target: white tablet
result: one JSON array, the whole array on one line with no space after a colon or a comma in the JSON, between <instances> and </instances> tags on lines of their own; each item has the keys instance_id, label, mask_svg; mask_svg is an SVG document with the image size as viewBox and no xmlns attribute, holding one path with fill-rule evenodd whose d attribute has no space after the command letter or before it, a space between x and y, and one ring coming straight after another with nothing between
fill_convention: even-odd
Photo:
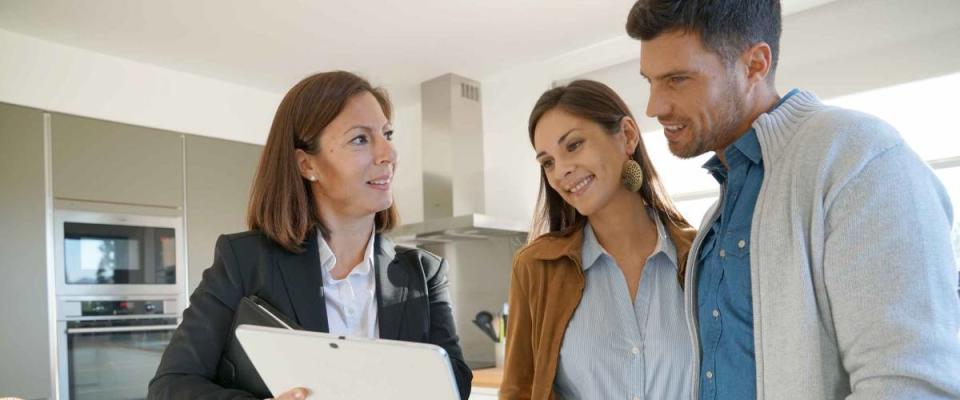
<instances>
[{"instance_id":1,"label":"white tablet","mask_svg":"<svg viewBox=\"0 0 960 400\"><path fill-rule=\"evenodd\" d=\"M312 393L307 399L394 399L459 400L459 394L447 352L437 345L377 339L342 337L322 333L247 325L240 325L236 330L236 335L244 350L271 393L275 396L295 387L305 387Z\"/></svg>"}]
</instances>

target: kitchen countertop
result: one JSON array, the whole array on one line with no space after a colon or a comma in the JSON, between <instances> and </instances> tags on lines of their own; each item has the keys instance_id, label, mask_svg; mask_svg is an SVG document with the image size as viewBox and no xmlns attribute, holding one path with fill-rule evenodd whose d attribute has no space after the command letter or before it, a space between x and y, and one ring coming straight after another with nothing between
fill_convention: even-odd
<instances>
[{"instance_id":1,"label":"kitchen countertop","mask_svg":"<svg viewBox=\"0 0 960 400\"><path fill-rule=\"evenodd\" d=\"M487 388L498 389L502 379L502 368L484 368L482 369L477 369L473 370L472 386L476 388Z\"/></svg>"}]
</instances>

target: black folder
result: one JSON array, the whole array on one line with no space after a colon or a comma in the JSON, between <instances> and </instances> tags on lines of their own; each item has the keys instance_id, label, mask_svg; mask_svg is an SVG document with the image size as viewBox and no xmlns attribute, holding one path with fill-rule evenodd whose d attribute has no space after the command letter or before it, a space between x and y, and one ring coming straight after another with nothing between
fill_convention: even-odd
<instances>
[{"instance_id":1,"label":"black folder","mask_svg":"<svg viewBox=\"0 0 960 400\"><path fill-rule=\"evenodd\" d=\"M302 328L297 324L264 300L256 296L249 296L241 299L235 312L234 320L230 332L231 337L224 349L224 357L221 357L221 364L218 368L218 381L229 384L228 386L249 392L261 398L273 397L253 365L242 348L234 333L237 327L244 324L298 330Z\"/></svg>"}]
</instances>

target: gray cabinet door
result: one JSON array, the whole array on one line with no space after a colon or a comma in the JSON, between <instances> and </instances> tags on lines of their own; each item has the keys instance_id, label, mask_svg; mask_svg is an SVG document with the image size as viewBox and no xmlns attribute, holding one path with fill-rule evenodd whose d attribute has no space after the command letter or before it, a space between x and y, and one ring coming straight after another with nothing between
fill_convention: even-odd
<instances>
[{"instance_id":1,"label":"gray cabinet door","mask_svg":"<svg viewBox=\"0 0 960 400\"><path fill-rule=\"evenodd\" d=\"M189 293L193 292L202 277L202 272L212 264L216 240L220 234L237 232L246 230L246 213L250 189L261 152L262 146L188 135L186 139L187 193L186 207L187 211L186 225L188 241L187 253L189 270L188 277Z\"/></svg>"},{"instance_id":2,"label":"gray cabinet door","mask_svg":"<svg viewBox=\"0 0 960 400\"><path fill-rule=\"evenodd\" d=\"M50 398L51 390L46 260L45 245L45 205L43 111L0 103L0 195L0 275L0 296L3 300L0 314L0 396L14 396L24 398Z\"/></svg>"},{"instance_id":3,"label":"gray cabinet door","mask_svg":"<svg viewBox=\"0 0 960 400\"><path fill-rule=\"evenodd\" d=\"M183 164L181 135L171 132L55 113L52 117L53 184L54 196L60 199L165 207L182 207L183 191Z\"/></svg>"}]
</instances>

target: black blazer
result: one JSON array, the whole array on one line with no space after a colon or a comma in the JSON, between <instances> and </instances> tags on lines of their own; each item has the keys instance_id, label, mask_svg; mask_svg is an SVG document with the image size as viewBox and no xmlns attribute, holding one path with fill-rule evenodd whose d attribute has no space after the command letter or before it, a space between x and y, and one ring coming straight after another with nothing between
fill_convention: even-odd
<instances>
[{"instance_id":1,"label":"black blazer","mask_svg":"<svg viewBox=\"0 0 960 400\"><path fill-rule=\"evenodd\" d=\"M267 301L283 314L309 331L329 332L322 287L321 266L316 235L311 235L302 245L305 251L299 254L288 252L258 230L220 236L217 242L213 266L203 272L203 279L190 298L190 306L185 310L182 321L165 351L156 374L149 384L148 399L188 399L198 398L221 399L254 398L254 394L238 389L246 386L236 378L248 374L236 371L234 362L225 356L224 348L231 339L235 308L244 296L255 295ZM458 341L448 292L447 263L439 257L419 249L396 246L388 239L377 234L375 244L375 267L380 338L435 344L445 349L449 356L462 399L467 399L471 390L472 373L465 363ZM363 384L362 379L376 379L376 377L358 377L358 384Z\"/></svg>"}]
</instances>

